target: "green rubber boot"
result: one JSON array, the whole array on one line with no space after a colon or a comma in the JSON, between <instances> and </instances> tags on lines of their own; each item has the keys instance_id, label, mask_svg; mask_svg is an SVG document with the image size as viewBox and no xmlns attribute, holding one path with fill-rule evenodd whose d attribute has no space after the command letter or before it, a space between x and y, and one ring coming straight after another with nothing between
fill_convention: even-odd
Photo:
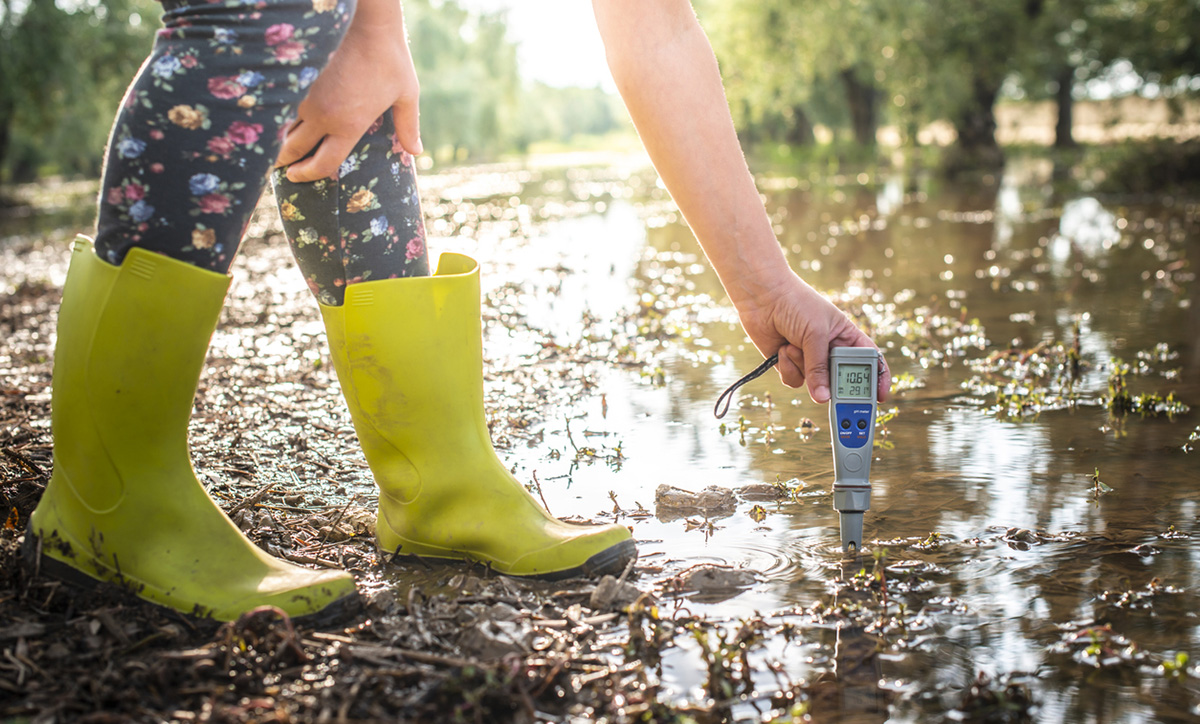
<instances>
[{"instance_id":1,"label":"green rubber boot","mask_svg":"<svg viewBox=\"0 0 1200 724\"><path fill-rule=\"evenodd\" d=\"M187 444L187 429L197 384L229 283L229 277L140 249L133 249L119 268L100 260L86 238L76 240L59 315L53 379L52 426L55 446L53 475L31 520L25 542L28 561L42 571L81 583L116 582L147 600L198 616L229 621L258 606L275 606L294 616L337 616L358 601L353 578L343 571L314 571L277 560L253 545L215 504L194 476Z\"/></svg>"},{"instance_id":2,"label":"green rubber boot","mask_svg":"<svg viewBox=\"0 0 1200 724\"><path fill-rule=\"evenodd\" d=\"M550 516L509 472L492 447L483 407L482 346L478 265L466 255L442 254L435 276L380 280L348 286L344 306L321 306L333 359L364 453L380 488L376 539L382 552L396 555L475 561L504 574L552 579L622 571L637 555L629 529L619 525L588 526L565 523Z\"/></svg>"}]
</instances>

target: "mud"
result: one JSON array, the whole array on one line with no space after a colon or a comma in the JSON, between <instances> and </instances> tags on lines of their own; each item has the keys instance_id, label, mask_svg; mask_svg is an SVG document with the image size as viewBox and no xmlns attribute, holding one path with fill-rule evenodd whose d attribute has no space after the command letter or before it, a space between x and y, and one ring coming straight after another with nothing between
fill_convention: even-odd
<instances>
[{"instance_id":1,"label":"mud","mask_svg":"<svg viewBox=\"0 0 1200 724\"><path fill-rule=\"evenodd\" d=\"M355 618L314 628L262 610L223 626L156 609L112 589L79 592L17 566L17 542L53 466L48 407L53 327L73 223L22 221L0 239L0 484L6 521L0 536L0 718L21 721L1026 721L1189 721L1200 715L1197 474L1200 311L1194 264L1200 249L1200 204L1190 199L1105 196L1039 162L1020 162L989 183L951 188L892 169L840 176L763 176L760 186L782 242L799 273L838 302L884 346L896 378L893 399L880 407L865 555L848 561L838 552L826 410L767 376L742 389L724 422L711 418L716 395L762 359L746 342L711 270L651 173L625 161L596 169L506 166L453 170L422 182L434 250L466 251L482 261L486 408L493 440L514 473L560 518L631 525L643 556L624 576L547 584L497 577L482 570L383 561L372 545L374 487L338 393L316 309L288 256L269 206L255 217L198 394L190 441L196 471L213 496L264 549L304 565L348 567L357 577L367 608Z\"/></svg>"}]
</instances>

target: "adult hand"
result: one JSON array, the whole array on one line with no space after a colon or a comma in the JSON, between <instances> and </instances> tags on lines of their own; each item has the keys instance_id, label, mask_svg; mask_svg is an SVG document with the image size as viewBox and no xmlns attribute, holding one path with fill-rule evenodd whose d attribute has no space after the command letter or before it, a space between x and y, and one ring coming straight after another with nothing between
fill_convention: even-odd
<instances>
[{"instance_id":1,"label":"adult hand","mask_svg":"<svg viewBox=\"0 0 1200 724\"><path fill-rule=\"evenodd\" d=\"M612 75L656 169L696 236L738 312L746 332L764 357L780 353L778 368L782 381L793 388L807 384L814 401L824 403L830 399L828 357L830 346L875 346L846 316L792 272L781 249L739 145L714 54L688 0L592 0ZM879 382L879 399L884 399L890 388L890 374L884 365Z\"/></svg>"},{"instance_id":2,"label":"adult hand","mask_svg":"<svg viewBox=\"0 0 1200 724\"><path fill-rule=\"evenodd\" d=\"M413 155L423 152L419 131L419 85L406 38L398 0L362 0L342 44L314 83L307 97L298 107L298 116L286 133L276 165L288 167L287 178L294 182L308 182L334 176L368 128L390 107L393 111L396 135L401 146Z\"/></svg>"},{"instance_id":3,"label":"adult hand","mask_svg":"<svg viewBox=\"0 0 1200 724\"><path fill-rule=\"evenodd\" d=\"M859 329L833 304L793 273L789 273L777 284L754 299L736 305L744 329L764 357L779 352L778 372L782 381L790 387L797 388L807 384L810 395L815 402L823 404L830 400L829 351L831 347L875 347L870 338ZM885 401L890 390L891 374L884 360L878 382L878 400Z\"/></svg>"}]
</instances>

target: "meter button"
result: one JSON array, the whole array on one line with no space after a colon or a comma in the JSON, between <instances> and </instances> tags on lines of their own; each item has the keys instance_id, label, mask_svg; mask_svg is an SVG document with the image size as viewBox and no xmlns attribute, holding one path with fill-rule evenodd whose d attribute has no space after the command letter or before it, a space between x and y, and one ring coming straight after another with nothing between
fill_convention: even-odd
<instances>
[{"instance_id":1,"label":"meter button","mask_svg":"<svg viewBox=\"0 0 1200 724\"><path fill-rule=\"evenodd\" d=\"M844 463L845 469L849 472L857 472L862 466L863 461L862 456L854 452L850 452L845 456Z\"/></svg>"},{"instance_id":2,"label":"meter button","mask_svg":"<svg viewBox=\"0 0 1200 724\"><path fill-rule=\"evenodd\" d=\"M857 423L857 427L861 430L866 428L867 426L866 420L862 419L859 419Z\"/></svg>"},{"instance_id":3,"label":"meter button","mask_svg":"<svg viewBox=\"0 0 1200 724\"><path fill-rule=\"evenodd\" d=\"M849 419L841 419L841 427L848 430L851 426L851 423Z\"/></svg>"}]
</instances>

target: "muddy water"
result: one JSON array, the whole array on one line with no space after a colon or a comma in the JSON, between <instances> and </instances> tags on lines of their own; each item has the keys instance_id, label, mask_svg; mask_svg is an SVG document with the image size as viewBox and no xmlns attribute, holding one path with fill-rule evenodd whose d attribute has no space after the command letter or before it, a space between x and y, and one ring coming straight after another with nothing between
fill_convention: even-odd
<instances>
[{"instance_id":1,"label":"muddy water","mask_svg":"<svg viewBox=\"0 0 1200 724\"><path fill-rule=\"evenodd\" d=\"M1038 721L1191 721L1200 715L1200 509L1200 448L1199 415L1111 414L1107 406L1115 357L1131 368L1121 378L1133 395L1150 393L1200 406L1200 287L1193 278L1200 249L1200 204L1186 200L1093 198L1085 189L1055 187L1051 168L1024 163L978 187L942 185L902 174L763 179L765 201L795 270L871 329L903 382L882 409L890 418L878 425L864 557L847 561L837 549L838 519L831 506L832 465L826 409L769 375L745 387L722 422L711 413L719 392L762 359L745 341L715 277L652 174L629 166L590 171L479 169L429 176L423 184L434 250L462 250L481 258L488 319L485 344L490 368L513 371L560 345L564 368L587 376L586 393L537 414L523 436L501 448L520 479L539 481L541 494L555 515L618 519L632 527L642 552L640 586L661 596L664 615L700 615L738 626L760 615L774 633L750 658L760 693L787 681L811 681L820 721L929 721L963 707L963 691L980 672L1032 691ZM259 357L264 364L309 365L321 355L320 325L308 307L274 349L232 329L213 340L217 355ZM248 249L238 268L266 279L280 311L308 304L303 284L279 243ZM659 676L679 700L704 698L705 667L695 641L681 636L664 655ZM743 491L731 509L685 514L655 505L660 484L696 491L711 486ZM668 588L678 575L705 562L749 571L752 580L736 588L678 596ZM366 500L374 491L365 470L346 486ZM500 373L487 381L490 393L516 394ZM349 430L343 411L333 411L324 429ZM48 260L44 276L61 282L61 260ZM824 615L838 606L863 613L857 618ZM1192 655L1177 676L1170 669L1180 652ZM784 499L761 491L762 483L787 489ZM233 293L258 300L245 284ZM7 234L44 233L24 226ZM798 635L777 635L789 623ZM736 716L755 718L748 704Z\"/></svg>"},{"instance_id":2,"label":"muddy water","mask_svg":"<svg viewBox=\"0 0 1200 724\"><path fill-rule=\"evenodd\" d=\"M845 580L880 556L894 587L884 609L908 617L902 631L843 628L776 653L792 678L835 677L841 714L860 721L917 721L959 705L962 689L979 673L1024 684L1034 693L1041 721L1183 721L1200 715L1195 665L1200 652L1200 509L1200 453L1184 452L1200 418L1185 412L1172 416L1112 415L1106 406L1114 357L1131 365L1128 388L1200 405L1200 289L1192 277L1200 249L1200 205L1170 198L1134 203L1052 188L1049 169L1027 163L993 183L964 189L901 178L775 179L765 182L767 205L794 266L811 284L836 296L876 333L895 373L912 376L882 409L896 413L877 433L864 562L843 561L836 548L839 524L828 494L833 475L826 409L770 377L746 386L723 426L712 415L713 402L723 388L762 359L741 336L693 239L669 207L635 198L609 199L596 211L550 224L495 265L498 276L543 269L525 282L530 320L570 343L585 309L600 320L641 304L655 308L671 331L641 369L601 373L594 396L546 421L541 445L508 453L522 474L536 472L553 512L586 515L618 506L638 537L651 582L705 562L748 569L759 581L743 590L683 599L687 610L736 621L759 613L783 620L817 604L835 603ZM787 481L800 492L789 502L742 501L731 514L677 516L654 506L658 484L695 490ZM682 644L667 657L663 676L685 696L698 696L705 677L695 648ZM1192 682L1173 680L1159 665L1189 651ZM1066 395L1062 352L1076 346L1082 366ZM885 648L863 675L859 651ZM585 433L598 458L577 459Z\"/></svg>"}]
</instances>

